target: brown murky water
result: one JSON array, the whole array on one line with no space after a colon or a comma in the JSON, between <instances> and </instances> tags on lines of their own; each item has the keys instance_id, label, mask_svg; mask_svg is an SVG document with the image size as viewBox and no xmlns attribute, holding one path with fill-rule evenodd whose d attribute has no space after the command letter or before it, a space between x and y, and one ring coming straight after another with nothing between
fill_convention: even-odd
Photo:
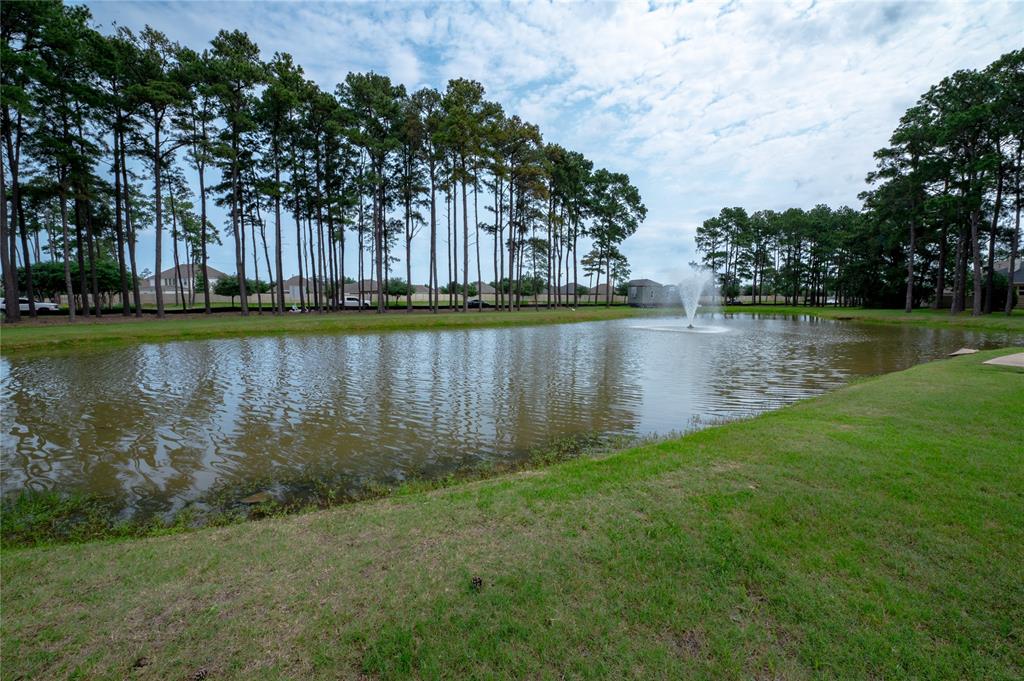
<instances>
[{"instance_id":1,"label":"brown murky water","mask_svg":"<svg viewBox=\"0 0 1024 681\"><path fill-rule=\"evenodd\" d=\"M801 317L780 318L703 316L699 323L716 332L689 333L680 317L519 328L260 338L151 344L77 354L0 360L3 493L25 488L91 491L123 497L131 508L168 512L198 498L215 485L238 484L305 471L358 482L435 475L497 459L519 456L558 437L582 433L635 434L670 433L704 423L762 412L836 387L854 377L898 370L966 346L985 348L1024 342L1012 334L860 324Z\"/></svg>"}]
</instances>

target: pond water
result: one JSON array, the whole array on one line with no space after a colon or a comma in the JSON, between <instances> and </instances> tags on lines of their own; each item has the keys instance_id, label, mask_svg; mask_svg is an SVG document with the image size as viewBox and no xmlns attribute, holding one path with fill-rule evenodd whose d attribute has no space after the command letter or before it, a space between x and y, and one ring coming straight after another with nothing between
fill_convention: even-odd
<instances>
[{"instance_id":1,"label":"pond water","mask_svg":"<svg viewBox=\"0 0 1024 681\"><path fill-rule=\"evenodd\" d=\"M1019 335L832 321L800 316L702 315L697 322L708 332L693 333L678 316L550 326L370 334L274 337L136 345L110 350L0 359L3 494L27 488L92 492L119 497L133 510L167 513L201 497L216 485L251 485L253 481L311 474L358 484L440 474L496 460L518 457L557 438L588 433L638 435L669 433L768 410L832 389L855 377L892 371L944 355L963 346L986 348L1022 342Z\"/></svg>"}]
</instances>

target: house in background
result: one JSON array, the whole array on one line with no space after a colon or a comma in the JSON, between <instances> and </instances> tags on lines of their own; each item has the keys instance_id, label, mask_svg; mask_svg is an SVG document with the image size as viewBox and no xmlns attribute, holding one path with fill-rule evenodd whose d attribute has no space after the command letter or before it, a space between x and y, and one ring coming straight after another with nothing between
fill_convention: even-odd
<instances>
[{"instance_id":1,"label":"house in background","mask_svg":"<svg viewBox=\"0 0 1024 681\"><path fill-rule=\"evenodd\" d=\"M300 282L300 277L296 275L285 280L283 287L286 298L292 301L298 301L300 297L300 288L305 290L303 292L303 298L308 297L308 293L311 292L311 281L306 277L302 277Z\"/></svg>"},{"instance_id":2,"label":"house in background","mask_svg":"<svg viewBox=\"0 0 1024 681\"><path fill-rule=\"evenodd\" d=\"M365 295L377 294L377 282L372 279L363 279L362 281L345 284L343 289L345 294L350 295L358 295L361 293Z\"/></svg>"},{"instance_id":3,"label":"house in background","mask_svg":"<svg viewBox=\"0 0 1024 681\"><path fill-rule=\"evenodd\" d=\"M616 296L615 297L614 287L609 286L607 283L602 283L591 289L589 296L594 300L598 302L604 301L608 299L610 294L612 300L614 301Z\"/></svg>"},{"instance_id":4,"label":"house in background","mask_svg":"<svg viewBox=\"0 0 1024 681\"><path fill-rule=\"evenodd\" d=\"M661 302L663 286L657 282L649 279L636 279L628 282L628 302L630 306L639 307L651 307L659 305Z\"/></svg>"},{"instance_id":5,"label":"house in background","mask_svg":"<svg viewBox=\"0 0 1024 681\"><path fill-rule=\"evenodd\" d=\"M1011 287L1016 291L1016 307L1024 307L1024 258L1017 258L1014 263L1014 271L1011 276L1009 269L1009 260L995 262L993 268L996 273L1001 274L1009 279ZM992 296L994 300L1006 299L997 294Z\"/></svg>"},{"instance_id":6,"label":"house in background","mask_svg":"<svg viewBox=\"0 0 1024 681\"><path fill-rule=\"evenodd\" d=\"M180 271L182 290L190 295L202 290L202 286L196 287L196 276L202 272L202 268L194 267L190 264L183 264L176 268L172 267L161 272L159 276L164 294L176 292L179 284L178 273ZM212 290L217 281L229 275L214 268L207 266L205 271ZM144 279L140 286L140 292L148 294L155 294L156 286L156 276Z\"/></svg>"},{"instance_id":7,"label":"house in background","mask_svg":"<svg viewBox=\"0 0 1024 681\"><path fill-rule=\"evenodd\" d=\"M567 283L563 285L554 289L555 293L560 293L563 297L567 296L571 297L577 289L577 284L573 283Z\"/></svg>"}]
</instances>

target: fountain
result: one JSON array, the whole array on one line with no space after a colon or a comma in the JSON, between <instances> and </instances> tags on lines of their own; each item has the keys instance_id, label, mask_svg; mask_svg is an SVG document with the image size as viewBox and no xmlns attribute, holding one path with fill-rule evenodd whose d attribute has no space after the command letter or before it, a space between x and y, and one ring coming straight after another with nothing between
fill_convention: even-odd
<instances>
[{"instance_id":1,"label":"fountain","mask_svg":"<svg viewBox=\"0 0 1024 681\"><path fill-rule=\"evenodd\" d=\"M713 273L709 270L692 266L678 284L678 295L686 313L689 330L694 328L694 319L697 311L700 306L700 299L713 282Z\"/></svg>"}]
</instances>

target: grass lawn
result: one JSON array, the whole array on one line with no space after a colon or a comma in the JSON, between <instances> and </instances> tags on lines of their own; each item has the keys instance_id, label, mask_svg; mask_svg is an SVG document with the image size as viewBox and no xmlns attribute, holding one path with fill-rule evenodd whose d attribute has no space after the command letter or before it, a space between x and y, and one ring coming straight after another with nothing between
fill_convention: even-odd
<instances>
[{"instance_id":1,"label":"grass lawn","mask_svg":"<svg viewBox=\"0 0 1024 681\"><path fill-rule=\"evenodd\" d=\"M169 536L4 551L2 579L2 678L176 679L381 678L881 678L1020 679L1024 666L1024 371L981 364L1001 351L989 351L874 378L760 417L593 459L427 492L413 492L321 512Z\"/></svg>"},{"instance_id":2,"label":"grass lawn","mask_svg":"<svg viewBox=\"0 0 1024 681\"><path fill-rule=\"evenodd\" d=\"M420 310L410 314L404 310L394 310L382 315L372 311L316 314L289 314L276 316L266 311L262 316L252 312L249 317L226 313L210 315L169 316L163 320L151 318L125 320L119 316L107 316L99 320L81 318L72 324L57 318L34 323L0 326L0 352L9 353L26 351L118 345L128 343L302 333L327 333L396 330L447 329L473 327L492 327L608 320L653 313L647 310L618 306L609 308L601 307L546 309L524 309L514 313L494 311L442 312L435 314Z\"/></svg>"},{"instance_id":3,"label":"grass lawn","mask_svg":"<svg viewBox=\"0 0 1024 681\"><path fill-rule=\"evenodd\" d=\"M903 310L883 309L819 307L771 305L738 305L723 307L724 311L728 313L773 314L785 315L802 314L834 319L852 320L871 323L905 324L935 327L950 327L1005 332L1024 331L1024 310L1016 309L1009 317L1000 311L992 314L973 317L969 312L953 315L947 310L918 309L907 315Z\"/></svg>"}]
</instances>

